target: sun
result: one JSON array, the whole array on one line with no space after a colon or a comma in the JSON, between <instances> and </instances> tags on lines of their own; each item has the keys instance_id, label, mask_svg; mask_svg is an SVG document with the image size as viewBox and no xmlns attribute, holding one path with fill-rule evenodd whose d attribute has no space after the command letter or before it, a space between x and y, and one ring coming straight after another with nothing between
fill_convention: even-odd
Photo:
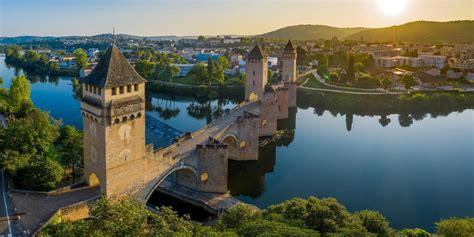
<instances>
[{"instance_id":1,"label":"sun","mask_svg":"<svg viewBox=\"0 0 474 237\"><path fill-rule=\"evenodd\" d=\"M405 0L377 0L377 4L381 12L386 15L393 16L401 14L405 10L407 3L407 1Z\"/></svg>"}]
</instances>

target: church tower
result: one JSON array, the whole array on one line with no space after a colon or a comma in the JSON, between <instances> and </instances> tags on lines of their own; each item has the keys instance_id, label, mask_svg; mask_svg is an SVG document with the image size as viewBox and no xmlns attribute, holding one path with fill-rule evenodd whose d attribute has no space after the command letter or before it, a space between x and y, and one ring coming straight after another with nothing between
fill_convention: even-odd
<instances>
[{"instance_id":1,"label":"church tower","mask_svg":"<svg viewBox=\"0 0 474 237\"><path fill-rule=\"evenodd\" d=\"M283 53L281 59L282 72L282 76L283 82L296 82L297 78L297 65L296 61L297 57L296 49L293 46L291 40L286 44L286 45L283 50Z\"/></svg>"},{"instance_id":2,"label":"church tower","mask_svg":"<svg viewBox=\"0 0 474 237\"><path fill-rule=\"evenodd\" d=\"M263 98L263 94L267 83L268 73L268 66L267 57L264 52L258 44L252 50L247 56L246 61L246 74L245 95L245 99L250 100L254 100Z\"/></svg>"},{"instance_id":3,"label":"church tower","mask_svg":"<svg viewBox=\"0 0 474 237\"><path fill-rule=\"evenodd\" d=\"M106 51L93 71L86 77L81 80L82 88L81 110L83 118L84 142L84 175L87 182L90 186L100 185L101 193L108 197L125 194L123 190L127 190L134 185L142 185L143 181L141 170L135 170L130 167L142 167L137 162L142 162L145 152L145 84L146 80L141 77L127 61L116 46L112 45Z\"/></svg>"}]
</instances>

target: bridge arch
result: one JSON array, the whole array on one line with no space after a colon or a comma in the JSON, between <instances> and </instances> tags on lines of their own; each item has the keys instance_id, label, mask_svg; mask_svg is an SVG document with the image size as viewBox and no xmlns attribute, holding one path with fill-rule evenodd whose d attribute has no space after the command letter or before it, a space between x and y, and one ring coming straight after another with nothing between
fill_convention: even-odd
<instances>
[{"instance_id":1,"label":"bridge arch","mask_svg":"<svg viewBox=\"0 0 474 237\"><path fill-rule=\"evenodd\" d=\"M161 183L169 177L174 174L188 175L192 174L192 176L195 186L190 188L192 188L196 189L200 181L199 180L199 176L197 171L195 167L190 165L184 164L177 164L167 171L158 177L149 191L145 195L145 202L149 202L148 201L151 196Z\"/></svg>"},{"instance_id":2,"label":"bridge arch","mask_svg":"<svg viewBox=\"0 0 474 237\"><path fill-rule=\"evenodd\" d=\"M228 146L228 155L229 159L231 159L236 160L239 156L239 140L237 136L231 133L230 134L226 134L220 141Z\"/></svg>"}]
</instances>

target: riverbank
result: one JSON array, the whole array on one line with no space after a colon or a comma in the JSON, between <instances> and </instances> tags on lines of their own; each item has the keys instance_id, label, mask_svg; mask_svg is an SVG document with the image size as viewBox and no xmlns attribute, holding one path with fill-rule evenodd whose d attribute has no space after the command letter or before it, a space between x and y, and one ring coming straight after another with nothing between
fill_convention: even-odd
<instances>
[{"instance_id":1,"label":"riverbank","mask_svg":"<svg viewBox=\"0 0 474 237\"><path fill-rule=\"evenodd\" d=\"M325 90L313 90L306 88L298 88L298 104L301 108L316 107L347 113L351 113L363 115L376 115L391 114L414 113L448 114L454 111L462 111L466 109L474 109L474 92L460 92L456 91L444 92L419 92L398 94L392 93L378 93L374 94L356 93L342 93L337 91Z\"/></svg>"}]
</instances>

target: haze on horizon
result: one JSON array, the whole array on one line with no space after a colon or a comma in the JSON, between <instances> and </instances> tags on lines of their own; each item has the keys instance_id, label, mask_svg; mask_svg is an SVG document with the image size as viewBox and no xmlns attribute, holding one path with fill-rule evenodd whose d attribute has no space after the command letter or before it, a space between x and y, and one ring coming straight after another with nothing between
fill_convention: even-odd
<instances>
[{"instance_id":1,"label":"haze on horizon","mask_svg":"<svg viewBox=\"0 0 474 237\"><path fill-rule=\"evenodd\" d=\"M111 33L112 27L116 27L116 33L146 36L153 36L176 35L180 36L197 35L221 35L226 34L249 35L265 33L286 26L301 24L317 24L341 27L384 27L419 20L441 21L464 20L474 20L474 1L469 0L284 0L133 0L13 0L0 0L0 36L36 35L41 36L90 35L106 33ZM392 3L396 4L397 12L390 12L393 8ZM380 2L385 2L385 10L380 7ZM404 6L398 6L400 1L405 1Z\"/></svg>"}]
</instances>

